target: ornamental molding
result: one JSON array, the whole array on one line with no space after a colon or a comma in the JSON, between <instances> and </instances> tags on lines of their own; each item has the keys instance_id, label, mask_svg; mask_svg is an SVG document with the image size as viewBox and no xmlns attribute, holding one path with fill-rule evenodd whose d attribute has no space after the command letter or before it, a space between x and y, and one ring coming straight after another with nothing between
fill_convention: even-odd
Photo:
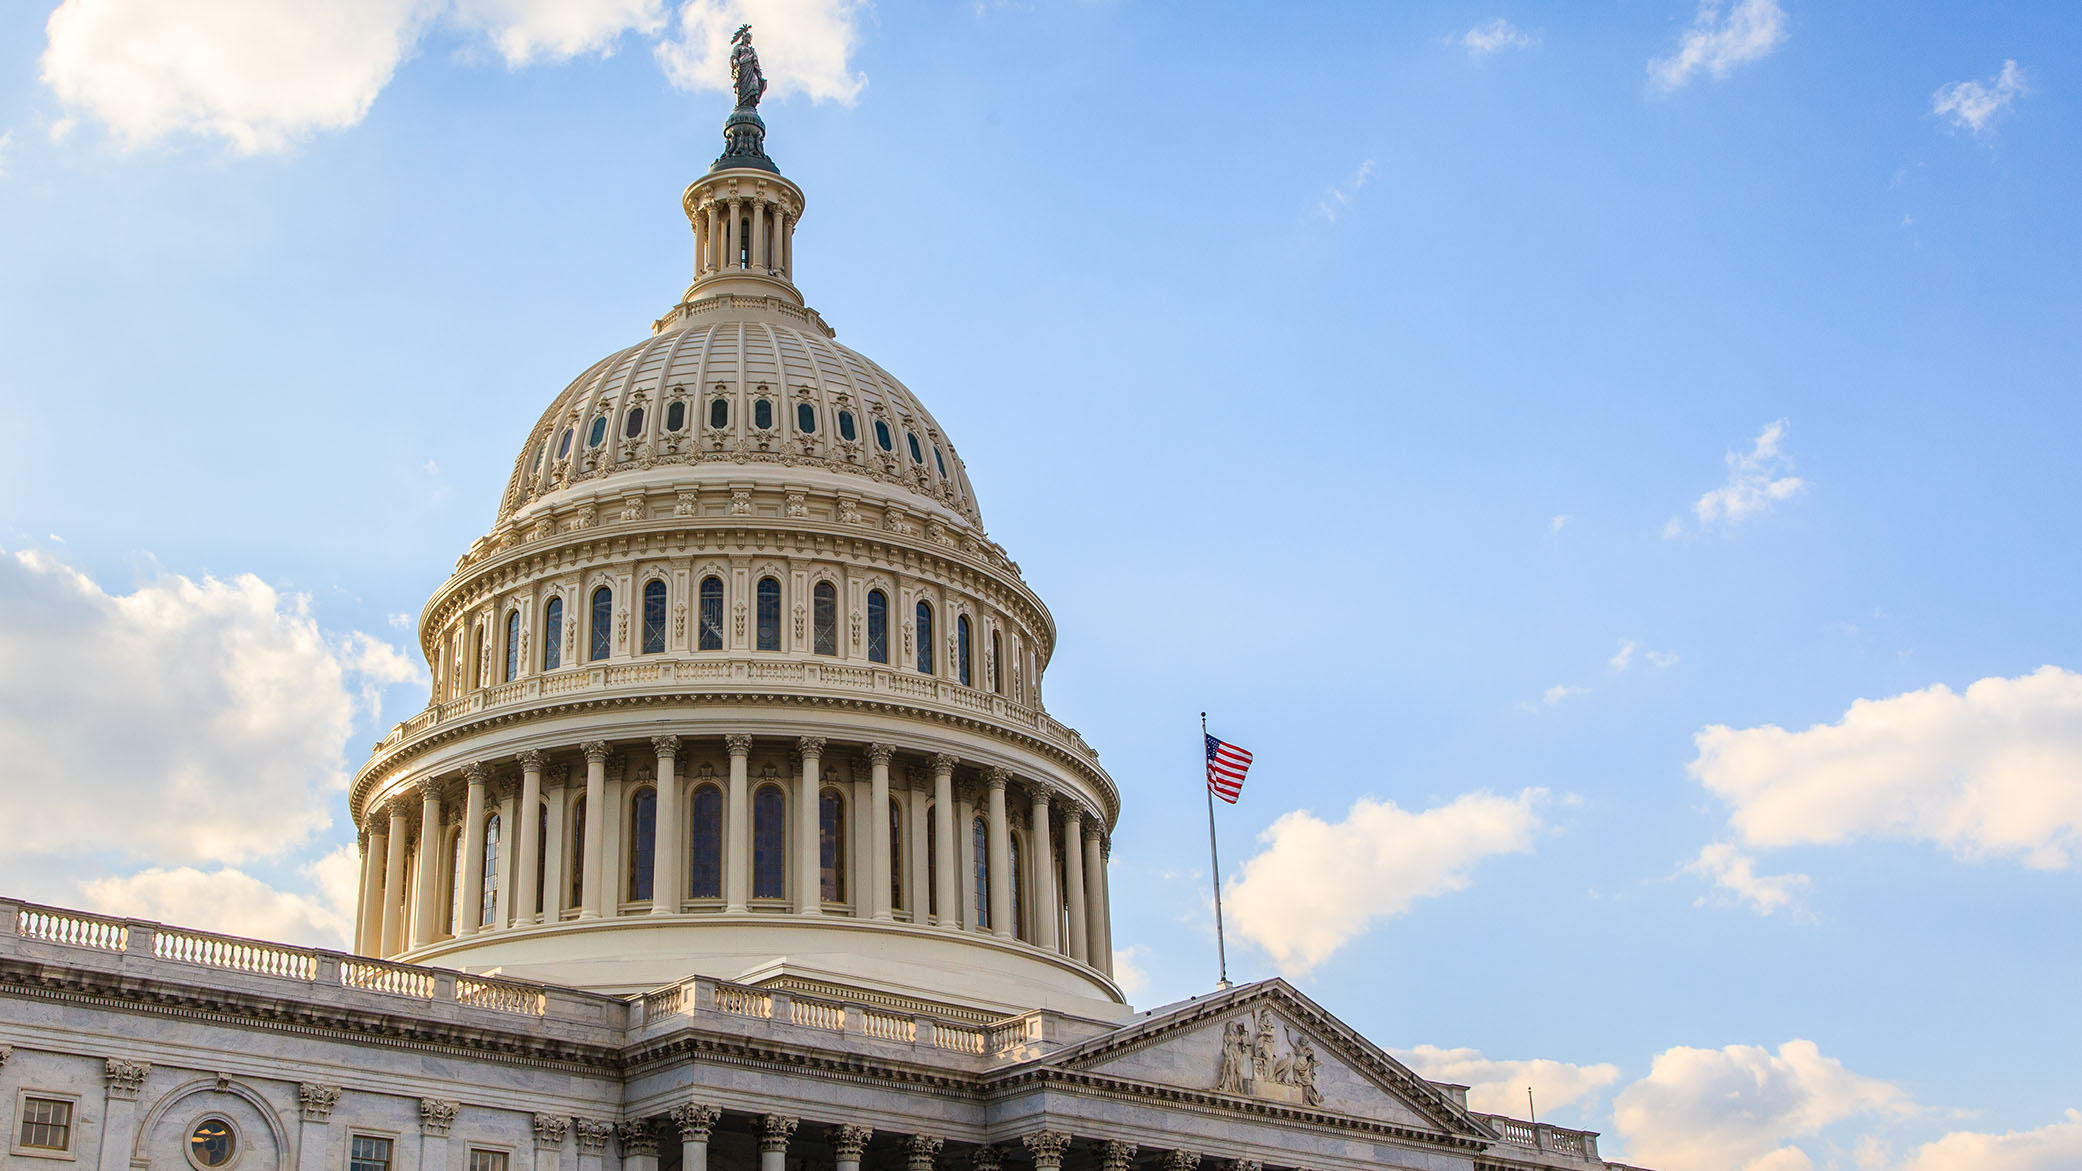
<instances>
[{"instance_id":1,"label":"ornamental molding","mask_svg":"<svg viewBox=\"0 0 2082 1171\"><path fill-rule=\"evenodd\" d=\"M4 1068L13 1055L15 1049L10 1045L0 1044L0 1068Z\"/></svg>"},{"instance_id":2,"label":"ornamental molding","mask_svg":"<svg viewBox=\"0 0 2082 1171\"><path fill-rule=\"evenodd\" d=\"M1003 1159L1003 1151L995 1145L984 1145L976 1148L970 1155L970 1171L1002 1171Z\"/></svg>"},{"instance_id":3,"label":"ornamental molding","mask_svg":"<svg viewBox=\"0 0 2082 1171\"><path fill-rule=\"evenodd\" d=\"M548 1148L561 1148L570 1127L570 1120L564 1117L539 1113L533 1116L533 1129L535 1144L539 1149Z\"/></svg>"},{"instance_id":4,"label":"ornamental molding","mask_svg":"<svg viewBox=\"0 0 2082 1171\"><path fill-rule=\"evenodd\" d=\"M576 1117L572 1120L574 1133L583 1158L585 1152L603 1150L615 1132L615 1124L606 1120Z\"/></svg>"},{"instance_id":5,"label":"ornamental molding","mask_svg":"<svg viewBox=\"0 0 2082 1171\"><path fill-rule=\"evenodd\" d=\"M420 1104L421 1127L424 1134L435 1137L447 1137L460 1109L460 1102L423 1097Z\"/></svg>"},{"instance_id":6,"label":"ornamental molding","mask_svg":"<svg viewBox=\"0 0 2082 1171\"><path fill-rule=\"evenodd\" d=\"M327 1121L342 1092L340 1087L307 1082L299 1084L299 1097L301 1117L303 1121L323 1124Z\"/></svg>"},{"instance_id":7,"label":"ornamental molding","mask_svg":"<svg viewBox=\"0 0 2082 1171\"><path fill-rule=\"evenodd\" d=\"M140 1091L143 1083L153 1067L148 1062L135 1062L109 1057L105 1062L105 1083L108 1096L112 1099L135 1101Z\"/></svg>"}]
</instances>

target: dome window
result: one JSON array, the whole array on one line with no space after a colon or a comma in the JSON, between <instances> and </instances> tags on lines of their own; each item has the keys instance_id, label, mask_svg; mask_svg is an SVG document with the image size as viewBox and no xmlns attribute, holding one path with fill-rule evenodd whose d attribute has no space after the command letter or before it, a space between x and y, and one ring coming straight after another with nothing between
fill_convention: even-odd
<instances>
[{"instance_id":1,"label":"dome window","mask_svg":"<svg viewBox=\"0 0 2082 1171\"><path fill-rule=\"evenodd\" d=\"M639 406L631 408L626 417L624 430L625 438L633 439L638 437L642 432L645 413L644 408Z\"/></svg>"},{"instance_id":2,"label":"dome window","mask_svg":"<svg viewBox=\"0 0 2082 1171\"><path fill-rule=\"evenodd\" d=\"M916 666L919 673L930 676L934 673L933 640L934 636L933 611L929 603L921 600L916 607L916 619L917 653Z\"/></svg>"},{"instance_id":3,"label":"dome window","mask_svg":"<svg viewBox=\"0 0 2082 1171\"><path fill-rule=\"evenodd\" d=\"M723 650L723 582L719 577L709 576L704 579L699 588L699 650Z\"/></svg>"},{"instance_id":4,"label":"dome window","mask_svg":"<svg viewBox=\"0 0 2082 1171\"><path fill-rule=\"evenodd\" d=\"M663 580L652 580L644 587L643 600L642 653L647 654L661 653L665 650L666 634L667 586Z\"/></svg>"},{"instance_id":5,"label":"dome window","mask_svg":"<svg viewBox=\"0 0 2082 1171\"><path fill-rule=\"evenodd\" d=\"M559 597L552 597L547 604L544 617L543 668L546 672L559 669L561 658L561 646L564 634L563 619L563 600Z\"/></svg>"},{"instance_id":6,"label":"dome window","mask_svg":"<svg viewBox=\"0 0 2082 1171\"><path fill-rule=\"evenodd\" d=\"M611 632L613 617L612 590L603 585L592 594L591 602L589 660L596 661L608 658L611 651Z\"/></svg>"},{"instance_id":7,"label":"dome window","mask_svg":"<svg viewBox=\"0 0 2082 1171\"><path fill-rule=\"evenodd\" d=\"M854 416L849 410L839 410L838 415L838 427L840 436L844 441L851 442L857 441L858 436Z\"/></svg>"},{"instance_id":8,"label":"dome window","mask_svg":"<svg viewBox=\"0 0 2082 1171\"><path fill-rule=\"evenodd\" d=\"M587 444L590 448L600 446L604 441L608 424L606 415L595 417L588 431Z\"/></svg>"},{"instance_id":9,"label":"dome window","mask_svg":"<svg viewBox=\"0 0 2082 1171\"><path fill-rule=\"evenodd\" d=\"M718 398L712 400L709 416L709 426L713 429L721 430L727 427L729 422L729 403L727 399Z\"/></svg>"},{"instance_id":10,"label":"dome window","mask_svg":"<svg viewBox=\"0 0 2082 1171\"><path fill-rule=\"evenodd\" d=\"M796 425L799 432L806 435L815 433L816 428L816 414L814 406L808 403L799 403L797 409Z\"/></svg>"},{"instance_id":11,"label":"dome window","mask_svg":"<svg viewBox=\"0 0 2082 1171\"><path fill-rule=\"evenodd\" d=\"M945 463L940 449L936 444L933 448L934 461L939 474L942 479L947 479L948 475Z\"/></svg>"},{"instance_id":12,"label":"dome window","mask_svg":"<svg viewBox=\"0 0 2082 1171\"><path fill-rule=\"evenodd\" d=\"M915 464L922 465L925 461L920 443L915 432L906 431L906 436L910 454Z\"/></svg>"},{"instance_id":13,"label":"dome window","mask_svg":"<svg viewBox=\"0 0 2082 1171\"><path fill-rule=\"evenodd\" d=\"M888 664L888 606L886 594L880 589L869 591L867 602L867 649L869 661Z\"/></svg>"},{"instance_id":14,"label":"dome window","mask_svg":"<svg viewBox=\"0 0 2082 1171\"><path fill-rule=\"evenodd\" d=\"M838 652L837 621L837 595L835 587L830 581L819 581L813 589L813 652L820 655L836 656Z\"/></svg>"},{"instance_id":15,"label":"dome window","mask_svg":"<svg viewBox=\"0 0 2082 1171\"><path fill-rule=\"evenodd\" d=\"M669 405L666 417L666 430L670 432L678 432L684 427L686 410L685 403L680 401L675 401Z\"/></svg>"},{"instance_id":16,"label":"dome window","mask_svg":"<svg viewBox=\"0 0 2082 1171\"><path fill-rule=\"evenodd\" d=\"M874 423L877 444L884 452L893 450L893 443L890 430L886 422L878 420Z\"/></svg>"},{"instance_id":17,"label":"dome window","mask_svg":"<svg viewBox=\"0 0 2082 1171\"><path fill-rule=\"evenodd\" d=\"M753 415L754 426L764 431L773 428L773 409L770 400L760 399L755 401Z\"/></svg>"},{"instance_id":18,"label":"dome window","mask_svg":"<svg viewBox=\"0 0 2082 1171\"><path fill-rule=\"evenodd\" d=\"M777 651L781 649L781 589L779 581L773 577L764 577L758 583L756 589L756 649L763 651Z\"/></svg>"},{"instance_id":19,"label":"dome window","mask_svg":"<svg viewBox=\"0 0 2082 1171\"><path fill-rule=\"evenodd\" d=\"M557 458L562 459L570 453L573 437L573 428L567 427L563 432L557 448Z\"/></svg>"},{"instance_id":20,"label":"dome window","mask_svg":"<svg viewBox=\"0 0 2082 1171\"><path fill-rule=\"evenodd\" d=\"M971 624L967 615L958 615L956 624L957 634L956 660L957 676L962 686L972 686Z\"/></svg>"}]
</instances>

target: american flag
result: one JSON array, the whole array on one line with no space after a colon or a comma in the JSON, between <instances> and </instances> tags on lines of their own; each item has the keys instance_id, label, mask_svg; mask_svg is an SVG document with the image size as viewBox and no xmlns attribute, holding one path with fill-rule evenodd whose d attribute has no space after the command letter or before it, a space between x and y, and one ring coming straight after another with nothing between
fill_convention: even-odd
<instances>
[{"instance_id":1,"label":"american flag","mask_svg":"<svg viewBox=\"0 0 2082 1171\"><path fill-rule=\"evenodd\" d=\"M1210 735L1205 735L1208 785L1211 791L1226 802L1233 804L1237 802L1252 756L1250 752L1240 747L1220 740Z\"/></svg>"}]
</instances>

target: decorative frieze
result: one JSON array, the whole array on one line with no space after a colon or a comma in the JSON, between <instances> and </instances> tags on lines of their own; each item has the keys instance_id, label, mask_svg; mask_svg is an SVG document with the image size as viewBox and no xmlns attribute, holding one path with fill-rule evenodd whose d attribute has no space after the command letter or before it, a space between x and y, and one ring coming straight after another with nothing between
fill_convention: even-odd
<instances>
[{"instance_id":1,"label":"decorative frieze","mask_svg":"<svg viewBox=\"0 0 2082 1171\"><path fill-rule=\"evenodd\" d=\"M151 1063L133 1062L109 1057L105 1063L105 1079L108 1096L112 1099L125 1100L135 1100L140 1092L142 1084L152 1069Z\"/></svg>"},{"instance_id":2,"label":"decorative frieze","mask_svg":"<svg viewBox=\"0 0 2082 1171\"><path fill-rule=\"evenodd\" d=\"M342 1092L340 1087L307 1082L299 1085L299 1096L302 1121L315 1123L326 1123Z\"/></svg>"},{"instance_id":3,"label":"decorative frieze","mask_svg":"<svg viewBox=\"0 0 2082 1171\"><path fill-rule=\"evenodd\" d=\"M420 1106L421 1126L424 1134L435 1137L447 1137L460 1108L460 1102L430 1098L422 1098Z\"/></svg>"},{"instance_id":4,"label":"decorative frieze","mask_svg":"<svg viewBox=\"0 0 2082 1171\"><path fill-rule=\"evenodd\" d=\"M1260 1097L1292 1104L1319 1106L1324 1102L1316 1081L1322 1065L1307 1034L1280 1022L1270 1007L1261 1006L1254 1016L1247 1013L1231 1020L1225 1027L1214 1089L1218 1092ZM1285 1034L1286 1052L1281 1052L1278 1043L1280 1031Z\"/></svg>"}]
</instances>

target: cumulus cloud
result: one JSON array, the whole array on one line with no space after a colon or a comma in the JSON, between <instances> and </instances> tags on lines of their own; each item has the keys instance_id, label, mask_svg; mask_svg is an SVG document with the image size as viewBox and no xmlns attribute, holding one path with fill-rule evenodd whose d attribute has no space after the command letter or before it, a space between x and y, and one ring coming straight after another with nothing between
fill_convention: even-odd
<instances>
[{"instance_id":1,"label":"cumulus cloud","mask_svg":"<svg viewBox=\"0 0 2082 1171\"><path fill-rule=\"evenodd\" d=\"M1998 114L2009 108L2025 88L2023 72L2014 60L2006 60L1998 74L1985 83L1971 80L1941 86L1933 95L1933 114L1948 119L1955 127L1968 129L1977 134L1981 133Z\"/></svg>"},{"instance_id":2,"label":"cumulus cloud","mask_svg":"<svg viewBox=\"0 0 2082 1171\"><path fill-rule=\"evenodd\" d=\"M1799 912L1801 895L1810 882L1809 876L1802 874L1760 875L1755 872L1755 860L1730 843L1714 843L1705 847L1696 858L1685 867L1686 871L1709 879L1716 888L1733 896L1761 915L1768 915L1782 908Z\"/></svg>"},{"instance_id":3,"label":"cumulus cloud","mask_svg":"<svg viewBox=\"0 0 2082 1171\"><path fill-rule=\"evenodd\" d=\"M284 595L251 575L225 580L168 576L119 595L44 553L0 553L0 758L10 762L10 784L0 787L0 825L37 825L38 832L0 837L0 860L43 859L37 869L77 872L89 850L164 866L227 864L284 856L328 827L330 806L346 783L344 752L357 715L383 683L425 678L397 651L365 636L333 637L320 630L302 596Z\"/></svg>"},{"instance_id":4,"label":"cumulus cloud","mask_svg":"<svg viewBox=\"0 0 2082 1171\"><path fill-rule=\"evenodd\" d=\"M104 913L277 942L344 949L348 946L356 907L357 848L349 844L302 868L303 876L317 888L316 896L282 891L233 867L204 871L193 867L153 868L125 876L110 876L86 881L80 888L84 907Z\"/></svg>"},{"instance_id":5,"label":"cumulus cloud","mask_svg":"<svg viewBox=\"0 0 2082 1171\"><path fill-rule=\"evenodd\" d=\"M2063 1121L2032 1130L1997 1134L1955 1132L1915 1150L1899 1171L2071 1171L2082 1164L2082 1110L2069 1109Z\"/></svg>"},{"instance_id":6,"label":"cumulus cloud","mask_svg":"<svg viewBox=\"0 0 2082 1171\"><path fill-rule=\"evenodd\" d=\"M656 34L665 24L664 0L597 0L591 3L571 3L567 0L455 0L451 18L461 27L480 31L489 39L508 65L516 68L540 60L560 61L588 53L607 54L625 33Z\"/></svg>"},{"instance_id":7,"label":"cumulus cloud","mask_svg":"<svg viewBox=\"0 0 2082 1171\"><path fill-rule=\"evenodd\" d=\"M1730 823L1742 842L1754 848L1841 844L1864 837L1934 843L1966 858L2008 857L2038 869L2068 869L2082 846L2082 675L2049 665L2023 677L1978 679L1961 693L1940 684L1884 699L1855 701L1840 720L1795 732L1771 724L1742 730L1716 724L1696 733L1691 775L1730 805Z\"/></svg>"},{"instance_id":8,"label":"cumulus cloud","mask_svg":"<svg viewBox=\"0 0 2082 1171\"><path fill-rule=\"evenodd\" d=\"M1671 55L1651 61L1647 67L1654 87L1665 92L1684 86L1702 71L1722 80L1738 66L1764 58L1787 39L1786 19L1776 0L1739 0L1725 7L1719 0L1701 0L1694 20Z\"/></svg>"},{"instance_id":9,"label":"cumulus cloud","mask_svg":"<svg viewBox=\"0 0 2082 1171\"><path fill-rule=\"evenodd\" d=\"M1457 41L1474 58L1485 57L1502 51L1532 48L1540 44L1542 34L1540 30L1529 31L1519 28L1501 17L1468 29Z\"/></svg>"},{"instance_id":10,"label":"cumulus cloud","mask_svg":"<svg viewBox=\"0 0 2082 1171\"><path fill-rule=\"evenodd\" d=\"M1113 950L1112 969L1114 980L1131 1003L1145 995L1150 990L1150 979L1146 967L1149 955L1147 948L1141 945L1131 945Z\"/></svg>"},{"instance_id":11,"label":"cumulus cloud","mask_svg":"<svg viewBox=\"0 0 2082 1171\"><path fill-rule=\"evenodd\" d=\"M1693 1171L1794 1171L1812 1166L1809 1157L1789 1141L1814 1135L1833 1123L1858 1116L1907 1117L1918 1110L1906 1092L1889 1083L1851 1073L1808 1040L1787 1041L1775 1054L1760 1046L1730 1045L1720 1049L1676 1047L1657 1055L1647 1076L1626 1088L1614 1102L1613 1123L1628 1145L1629 1161Z\"/></svg>"},{"instance_id":12,"label":"cumulus cloud","mask_svg":"<svg viewBox=\"0 0 2082 1171\"><path fill-rule=\"evenodd\" d=\"M1520 710L1536 713L1553 707L1568 699L1588 694L1588 689L1580 686L1563 684L1556 684L1546 689L1538 700L1522 701L1518 705Z\"/></svg>"},{"instance_id":13,"label":"cumulus cloud","mask_svg":"<svg viewBox=\"0 0 2082 1171\"><path fill-rule=\"evenodd\" d=\"M1411 1050L1393 1050L1395 1056L1426 1079L1468 1086L1468 1105L1475 1111L1520 1117L1526 1106L1526 1089L1531 1087L1542 1115L1590 1100L1602 1089L1615 1083L1621 1074L1613 1064L1579 1065L1547 1059L1511 1060L1486 1058L1479 1050L1467 1048L1447 1049L1421 1044Z\"/></svg>"},{"instance_id":14,"label":"cumulus cloud","mask_svg":"<svg viewBox=\"0 0 2082 1171\"><path fill-rule=\"evenodd\" d=\"M1780 502L1801 492L1806 482L1791 474L1791 461L1781 447L1790 424L1784 418L1764 426L1747 453L1732 450L1726 454L1727 478L1723 485L1705 492L1691 508L1701 532L1720 526L1726 529L1766 512ZM1665 537L1681 536L1686 528L1681 520L1673 517L1664 528Z\"/></svg>"},{"instance_id":15,"label":"cumulus cloud","mask_svg":"<svg viewBox=\"0 0 2082 1171\"><path fill-rule=\"evenodd\" d=\"M729 90L730 36L741 23L753 23L772 97L801 92L813 100L855 101L867 80L850 69L849 60L858 37L856 18L863 5L857 0L686 0L679 10L668 37L656 46L657 59L674 85L687 90Z\"/></svg>"},{"instance_id":16,"label":"cumulus cloud","mask_svg":"<svg viewBox=\"0 0 2082 1171\"><path fill-rule=\"evenodd\" d=\"M1536 809L1547 795L1540 789L1526 789L1513 798L1476 791L1444 806L1414 813L1372 796L1357 800L1342 821L1328 823L1303 809L1284 814L1259 836L1264 848L1245 863L1241 877L1229 885L1225 898L1231 922L1239 934L1267 952L1284 974L1303 976L1378 919L1401 914L1417 899L1466 888L1472 868L1490 855L1529 851L1542 821Z\"/></svg>"},{"instance_id":17,"label":"cumulus cloud","mask_svg":"<svg viewBox=\"0 0 2082 1171\"><path fill-rule=\"evenodd\" d=\"M1362 162L1344 183L1330 187L1315 207L1315 214L1330 222L1335 222L1352 201L1357 192L1368 183L1375 167L1375 160L1369 159Z\"/></svg>"}]
</instances>

